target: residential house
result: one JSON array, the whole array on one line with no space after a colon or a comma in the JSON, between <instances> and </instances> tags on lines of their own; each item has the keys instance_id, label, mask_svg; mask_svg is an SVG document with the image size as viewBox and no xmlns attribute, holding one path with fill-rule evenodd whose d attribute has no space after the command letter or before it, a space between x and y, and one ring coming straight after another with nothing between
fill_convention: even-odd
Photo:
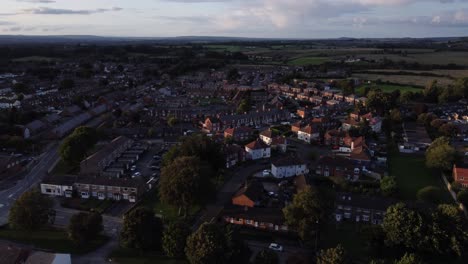
<instances>
[{"instance_id":1,"label":"residential house","mask_svg":"<svg viewBox=\"0 0 468 264\"><path fill-rule=\"evenodd\" d=\"M235 141L245 141L251 139L253 135L253 129L249 128L251 127L242 126L241 127L235 128L229 128L224 131L224 138L231 138Z\"/></svg>"},{"instance_id":2,"label":"residential house","mask_svg":"<svg viewBox=\"0 0 468 264\"><path fill-rule=\"evenodd\" d=\"M208 117L203 124L203 128L207 131L211 133L221 132L219 131L221 131L223 127L221 122L219 118L215 117Z\"/></svg>"},{"instance_id":3,"label":"residential house","mask_svg":"<svg viewBox=\"0 0 468 264\"><path fill-rule=\"evenodd\" d=\"M13 175L21 170L21 161L19 156L17 155L2 153L0 153L0 179L2 179Z\"/></svg>"},{"instance_id":4,"label":"residential house","mask_svg":"<svg viewBox=\"0 0 468 264\"><path fill-rule=\"evenodd\" d=\"M270 146L269 146L259 139L256 140L246 145L245 146L246 157L249 159L254 160L266 158L270 158L271 154L271 150Z\"/></svg>"},{"instance_id":5,"label":"residential house","mask_svg":"<svg viewBox=\"0 0 468 264\"><path fill-rule=\"evenodd\" d=\"M320 133L318 127L315 125L307 124L309 125L307 125L299 130L298 133L298 139L305 142L310 143L314 141L316 141L320 139Z\"/></svg>"},{"instance_id":6,"label":"residential house","mask_svg":"<svg viewBox=\"0 0 468 264\"><path fill-rule=\"evenodd\" d=\"M226 168L230 168L240 163L245 161L245 151L242 147L238 145L233 144L231 145L225 145L223 148L223 152L225 156L226 166Z\"/></svg>"},{"instance_id":7,"label":"residential house","mask_svg":"<svg viewBox=\"0 0 468 264\"><path fill-rule=\"evenodd\" d=\"M96 177L88 177L86 178L78 178L74 184L74 189L75 187L79 196L84 199L92 198L96 198L102 200L106 199L119 200L126 200L130 202L136 202L141 195L145 192L145 186L141 179L116 178Z\"/></svg>"},{"instance_id":8,"label":"residential house","mask_svg":"<svg viewBox=\"0 0 468 264\"><path fill-rule=\"evenodd\" d=\"M46 195L57 196L63 196L69 198L71 198L73 194L73 186L76 180L76 177L72 176L61 176L59 177L46 177L42 182L40 185L41 193Z\"/></svg>"},{"instance_id":9,"label":"residential house","mask_svg":"<svg viewBox=\"0 0 468 264\"><path fill-rule=\"evenodd\" d=\"M259 138L266 144L270 146L272 144L273 138L273 131L270 129L268 129L263 131L259 134Z\"/></svg>"},{"instance_id":10,"label":"residential house","mask_svg":"<svg viewBox=\"0 0 468 264\"><path fill-rule=\"evenodd\" d=\"M276 178L283 178L296 176L304 174L308 174L309 170L306 163L302 161L297 157L288 156L286 157L282 157L277 159L272 162L271 167L271 171L272 175Z\"/></svg>"},{"instance_id":11,"label":"residential house","mask_svg":"<svg viewBox=\"0 0 468 264\"><path fill-rule=\"evenodd\" d=\"M287 147L288 143L286 137L282 136L277 136L273 138L271 145L272 150L277 150L281 152L281 153L285 153L287 151Z\"/></svg>"},{"instance_id":12,"label":"residential house","mask_svg":"<svg viewBox=\"0 0 468 264\"><path fill-rule=\"evenodd\" d=\"M355 180L359 179L361 171L358 166L355 166L352 161L344 157L338 156L323 156L318 160L317 165L315 172L318 175L328 177L339 177L344 178L348 180Z\"/></svg>"},{"instance_id":13,"label":"residential house","mask_svg":"<svg viewBox=\"0 0 468 264\"><path fill-rule=\"evenodd\" d=\"M340 152L352 153L353 149L365 145L365 141L364 137L360 136L361 137L351 137L347 131L339 130L334 129L336 130L330 130L326 132L324 137L325 141L325 145L334 146L332 147L337 147Z\"/></svg>"},{"instance_id":14,"label":"residential house","mask_svg":"<svg viewBox=\"0 0 468 264\"><path fill-rule=\"evenodd\" d=\"M273 231L278 232L286 232L289 230L287 225L284 223L286 222L281 208L251 208L247 209L237 206L229 206L224 208L222 212L222 218L226 223L263 230Z\"/></svg>"},{"instance_id":15,"label":"residential house","mask_svg":"<svg viewBox=\"0 0 468 264\"><path fill-rule=\"evenodd\" d=\"M397 202L392 199L374 196L367 196L358 194L342 193L337 193L335 203L335 220L338 222L346 221L359 222L373 224L382 224L387 208Z\"/></svg>"},{"instance_id":16,"label":"residential house","mask_svg":"<svg viewBox=\"0 0 468 264\"><path fill-rule=\"evenodd\" d=\"M454 164L452 172L453 172L453 175L454 181L460 184L464 187L468 187L468 166L466 165L458 165Z\"/></svg>"},{"instance_id":17,"label":"residential house","mask_svg":"<svg viewBox=\"0 0 468 264\"><path fill-rule=\"evenodd\" d=\"M232 198L232 204L234 205L246 207L250 207L251 208L259 205L263 197L264 193L264 189L263 184L257 181L252 181L247 183L236 192Z\"/></svg>"}]
</instances>

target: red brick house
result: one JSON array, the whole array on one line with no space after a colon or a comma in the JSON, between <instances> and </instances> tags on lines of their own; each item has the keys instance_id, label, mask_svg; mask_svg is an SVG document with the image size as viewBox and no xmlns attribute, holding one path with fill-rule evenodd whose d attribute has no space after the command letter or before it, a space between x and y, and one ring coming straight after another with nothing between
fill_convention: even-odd
<instances>
[{"instance_id":1,"label":"red brick house","mask_svg":"<svg viewBox=\"0 0 468 264\"><path fill-rule=\"evenodd\" d=\"M224 131L224 138L229 138L230 136L233 140L238 141L244 141L250 139L253 135L253 129L249 128L251 127L242 126L241 127L235 128L229 128Z\"/></svg>"},{"instance_id":2,"label":"red brick house","mask_svg":"<svg viewBox=\"0 0 468 264\"><path fill-rule=\"evenodd\" d=\"M453 167L453 175L454 181L460 184L464 187L468 187L468 168L467 166L463 166L457 167L455 164Z\"/></svg>"},{"instance_id":3,"label":"red brick house","mask_svg":"<svg viewBox=\"0 0 468 264\"><path fill-rule=\"evenodd\" d=\"M354 166L353 162L346 158L338 156L334 157L328 156L324 156L319 159L318 164L315 171L317 175L328 177L342 177L348 179L355 179L359 178L360 173L360 169Z\"/></svg>"},{"instance_id":4,"label":"red brick house","mask_svg":"<svg viewBox=\"0 0 468 264\"><path fill-rule=\"evenodd\" d=\"M222 127L221 122L218 117L207 117L203 125L203 128L209 132L217 132L221 131Z\"/></svg>"}]
</instances>

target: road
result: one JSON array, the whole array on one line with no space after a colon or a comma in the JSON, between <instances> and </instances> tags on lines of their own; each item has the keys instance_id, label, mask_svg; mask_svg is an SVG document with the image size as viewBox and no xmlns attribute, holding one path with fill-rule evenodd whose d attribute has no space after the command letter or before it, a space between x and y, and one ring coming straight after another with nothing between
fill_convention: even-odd
<instances>
[{"instance_id":1,"label":"road","mask_svg":"<svg viewBox=\"0 0 468 264\"><path fill-rule=\"evenodd\" d=\"M302 256L306 256L312 254L312 250L308 250L296 246L286 245L280 243L283 247L283 251L281 252L276 252L278 255L280 264L286 263L289 256L295 256L293 255ZM269 250L268 247L269 247L269 243L265 242L253 241L246 241L246 243L252 252L252 259L253 257L254 259L258 252L265 249Z\"/></svg>"},{"instance_id":2,"label":"road","mask_svg":"<svg viewBox=\"0 0 468 264\"><path fill-rule=\"evenodd\" d=\"M9 212L10 208L14 201L26 191L37 185L44 177L47 173L48 170L59 157L58 150L58 143L54 143L50 149L46 152L40 155L39 161L30 171L25 177L17 182L16 185L9 189L0 191L0 225L7 224Z\"/></svg>"}]
</instances>

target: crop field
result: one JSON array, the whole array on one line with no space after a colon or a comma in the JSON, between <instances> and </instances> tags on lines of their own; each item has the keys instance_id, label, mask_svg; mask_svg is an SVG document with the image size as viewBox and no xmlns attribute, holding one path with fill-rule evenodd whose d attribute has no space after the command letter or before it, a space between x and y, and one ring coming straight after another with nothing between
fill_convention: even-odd
<instances>
[{"instance_id":1,"label":"crop field","mask_svg":"<svg viewBox=\"0 0 468 264\"><path fill-rule=\"evenodd\" d=\"M297 58L292 60L288 62L288 65L298 66L313 65L319 65L329 61L329 58L325 57L300 57L302 58Z\"/></svg>"},{"instance_id":2,"label":"crop field","mask_svg":"<svg viewBox=\"0 0 468 264\"><path fill-rule=\"evenodd\" d=\"M362 85L357 88L356 89L356 93L360 95L363 95L366 87L370 87L372 91L374 89L379 89L383 91L383 92L390 93L396 90L398 90L402 93L411 92L416 93L421 92L424 90L421 88L416 87L412 86L408 86L404 85L403 86L397 85L381 84L383 85L370 84L372 85Z\"/></svg>"},{"instance_id":3,"label":"crop field","mask_svg":"<svg viewBox=\"0 0 468 264\"><path fill-rule=\"evenodd\" d=\"M437 80L439 85L445 87L454 83L452 79L445 77L424 76L404 75L396 75L374 74L363 74L357 73L359 74L353 74L353 77L374 81L379 79L384 82L389 81L387 82L400 84L404 85L424 87L433 80Z\"/></svg>"}]
</instances>

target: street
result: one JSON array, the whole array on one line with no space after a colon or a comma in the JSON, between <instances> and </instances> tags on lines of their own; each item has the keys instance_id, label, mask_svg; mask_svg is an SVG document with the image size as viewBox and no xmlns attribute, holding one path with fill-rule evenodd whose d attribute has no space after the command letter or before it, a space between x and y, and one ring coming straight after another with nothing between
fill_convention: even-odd
<instances>
[{"instance_id":1,"label":"street","mask_svg":"<svg viewBox=\"0 0 468 264\"><path fill-rule=\"evenodd\" d=\"M294 246L286 245L279 243L283 246L283 250L284 251L280 252L275 251L277 254L279 258L279 263L281 264L286 263L289 256L300 255L305 256L303 255L308 255L312 253L312 251L302 248ZM252 241L246 241L246 243L252 252L252 259L253 257L254 259L258 252L259 252L266 249L267 250L271 250L268 248L270 243L266 242Z\"/></svg>"},{"instance_id":2,"label":"street","mask_svg":"<svg viewBox=\"0 0 468 264\"><path fill-rule=\"evenodd\" d=\"M9 189L0 191L0 225L4 225L8 223L8 217L10 208L14 201L26 191L35 186L42 180L47 173L48 170L52 165L59 157L58 150L58 145L56 142L47 152L41 154L39 162L35 165L25 177L17 182L15 186Z\"/></svg>"}]
</instances>

